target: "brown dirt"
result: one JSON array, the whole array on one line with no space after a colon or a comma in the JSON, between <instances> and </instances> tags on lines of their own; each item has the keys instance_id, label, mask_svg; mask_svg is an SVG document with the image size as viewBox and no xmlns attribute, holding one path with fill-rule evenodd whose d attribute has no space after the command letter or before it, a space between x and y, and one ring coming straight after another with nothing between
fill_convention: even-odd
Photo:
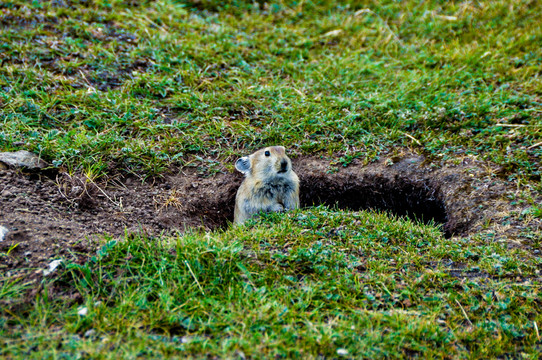
<instances>
[{"instance_id":1,"label":"brown dirt","mask_svg":"<svg viewBox=\"0 0 542 360\"><path fill-rule=\"evenodd\" d=\"M212 177L203 176L195 169L190 168L146 182L136 177L118 178L96 184L81 176L25 174L15 170L0 170L0 224L11 230L6 239L0 243L0 272L12 276L29 276L33 279L39 279L47 266L54 258L82 262L92 253L100 234L109 234L116 237L132 232L142 232L152 236L180 231L193 227L212 229L225 226L232 220L235 193L243 177L237 173L219 173ZM301 206L323 204L356 210L370 208L381 209L427 221L441 222L446 236L463 236L480 232L493 233L496 239L520 243L523 227L527 225L533 229L542 229L540 219L531 219L529 224L512 214L520 214L523 209L521 205L512 205L506 198L517 190L494 175L495 171L467 157L460 165L446 165L439 168L429 167L421 156L409 155L399 159L390 159L366 166L356 161L345 168L332 166L329 161L313 157L300 157L293 160L293 166L301 181Z\"/></svg>"}]
</instances>

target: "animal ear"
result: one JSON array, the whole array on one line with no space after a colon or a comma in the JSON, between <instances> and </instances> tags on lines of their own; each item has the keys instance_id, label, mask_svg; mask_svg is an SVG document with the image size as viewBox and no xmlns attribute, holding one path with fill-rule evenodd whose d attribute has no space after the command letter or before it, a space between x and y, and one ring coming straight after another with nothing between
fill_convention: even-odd
<instances>
[{"instance_id":1,"label":"animal ear","mask_svg":"<svg viewBox=\"0 0 542 360\"><path fill-rule=\"evenodd\" d=\"M249 157L247 156L240 158L236 161L235 166L235 168L239 171L244 174L247 174L250 170L251 166Z\"/></svg>"}]
</instances>

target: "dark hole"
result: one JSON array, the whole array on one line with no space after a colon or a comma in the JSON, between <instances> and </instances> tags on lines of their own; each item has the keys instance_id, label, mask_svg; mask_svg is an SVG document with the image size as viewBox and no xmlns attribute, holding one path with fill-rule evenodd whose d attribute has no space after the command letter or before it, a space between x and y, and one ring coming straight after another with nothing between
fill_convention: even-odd
<instances>
[{"instance_id":1,"label":"dark hole","mask_svg":"<svg viewBox=\"0 0 542 360\"><path fill-rule=\"evenodd\" d=\"M452 224L446 213L446 208L439 187L433 184L428 179L412 180L406 177L394 176L366 175L344 177L324 175L310 175L300 176L300 199L302 207L324 204L328 206L348 210L361 210L372 209L383 210L401 216L406 216L427 223L443 224L444 236L449 237L455 234L464 232L467 228L461 228L462 224ZM238 186L236 183L221 197L219 203L208 204L205 210L199 213L204 223L212 228L225 226L228 221L232 222L235 197ZM201 211L200 203L197 209Z\"/></svg>"},{"instance_id":2,"label":"dark hole","mask_svg":"<svg viewBox=\"0 0 542 360\"><path fill-rule=\"evenodd\" d=\"M427 223L434 222L442 224L446 224L448 220L444 203L441 198L439 189L435 187L427 180L412 181L406 178L397 177L391 178L374 175L366 175L359 178L352 177L344 179L332 179L322 176L308 176L301 179L300 198L302 207L324 204L331 207L335 206L341 209L357 210L372 209L384 210L400 216L406 216ZM445 237L453 236L453 230L444 226Z\"/></svg>"}]
</instances>

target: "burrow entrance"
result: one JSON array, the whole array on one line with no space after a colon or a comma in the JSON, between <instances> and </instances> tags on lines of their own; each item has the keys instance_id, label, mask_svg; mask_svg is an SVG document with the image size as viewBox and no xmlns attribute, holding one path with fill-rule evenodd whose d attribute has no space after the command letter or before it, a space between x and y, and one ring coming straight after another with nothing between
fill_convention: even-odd
<instances>
[{"instance_id":1,"label":"burrow entrance","mask_svg":"<svg viewBox=\"0 0 542 360\"><path fill-rule=\"evenodd\" d=\"M358 211L368 209L383 210L401 216L406 216L427 223L431 222L446 225L448 219L440 191L427 180L416 182L400 177L388 178L381 176L370 175L357 178L353 177L344 180L339 183L326 177L314 176L306 177L302 183L300 194L302 206L309 206L323 204L341 209ZM451 236L454 232L445 230L445 236Z\"/></svg>"},{"instance_id":2,"label":"burrow entrance","mask_svg":"<svg viewBox=\"0 0 542 360\"><path fill-rule=\"evenodd\" d=\"M300 159L294 162L294 168L300 179L300 199L302 208L323 204L340 209L357 211L371 209L387 211L399 216L404 216L424 222L441 224L446 237L458 234L464 234L468 228L469 220L457 221L447 211L446 198L441 188L443 180L439 178L434 179L413 165L413 161L395 166L375 165L367 167L355 166L330 173L323 163L316 160L306 161ZM210 202L208 197L191 205L192 216L199 216L203 224L211 228L223 227L233 220L233 214L236 191L242 180L241 176L231 175L233 177L225 181L216 188L225 190L215 196L216 202Z\"/></svg>"},{"instance_id":3,"label":"burrow entrance","mask_svg":"<svg viewBox=\"0 0 542 360\"><path fill-rule=\"evenodd\" d=\"M60 174L53 181L45 176L27 176L12 170L0 171L0 224L9 230L7 237L0 244L0 251L10 251L12 255L4 261L2 271L20 271L35 267L44 268L54 256L73 257L72 251L84 253L92 249L87 240L99 239L101 233L121 237L128 233L144 233L151 237L201 226L208 229L224 228L232 221L236 191L243 180L241 174L224 172L208 176L201 174L197 168L186 168L177 173L146 181L136 176L115 178L104 183L90 185L83 177ZM305 207L322 204L348 210L378 209L423 221L443 224L443 231L446 236L463 235L479 231L502 232L502 224L511 212L521 213L523 208L511 204L505 196L516 190L504 181L494 177L477 162L462 160L461 164L433 169L424 165L423 158L413 155L392 164L388 161L367 165L355 162L346 168L333 166L327 161L313 157L293 159L293 166L301 181L301 205ZM511 225L505 231L521 231L521 226Z\"/></svg>"}]
</instances>

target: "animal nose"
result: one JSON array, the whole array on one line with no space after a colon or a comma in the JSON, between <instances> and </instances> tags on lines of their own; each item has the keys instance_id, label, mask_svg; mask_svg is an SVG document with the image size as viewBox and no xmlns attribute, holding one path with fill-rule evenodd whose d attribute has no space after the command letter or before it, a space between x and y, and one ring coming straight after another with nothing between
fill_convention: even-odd
<instances>
[{"instance_id":1,"label":"animal nose","mask_svg":"<svg viewBox=\"0 0 542 360\"><path fill-rule=\"evenodd\" d=\"M281 171L286 171L288 166L288 162L286 160L282 160L280 166L281 164Z\"/></svg>"}]
</instances>

